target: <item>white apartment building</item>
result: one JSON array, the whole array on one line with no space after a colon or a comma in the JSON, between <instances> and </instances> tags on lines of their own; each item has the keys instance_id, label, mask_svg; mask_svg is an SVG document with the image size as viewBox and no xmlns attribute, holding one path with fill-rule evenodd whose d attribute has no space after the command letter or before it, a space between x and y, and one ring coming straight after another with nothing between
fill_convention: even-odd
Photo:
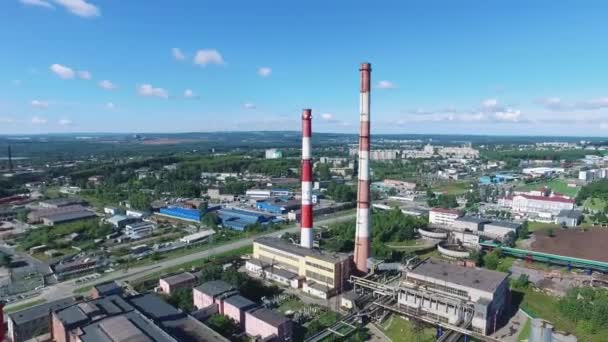
<instances>
[{"instance_id":1,"label":"white apartment building","mask_svg":"<svg viewBox=\"0 0 608 342\"><path fill-rule=\"evenodd\" d=\"M450 226L454 224L454 220L463 215L457 210L449 209L438 208L434 208L429 211L429 223L432 224L442 225L446 226Z\"/></svg>"},{"instance_id":2,"label":"white apartment building","mask_svg":"<svg viewBox=\"0 0 608 342\"><path fill-rule=\"evenodd\" d=\"M265 152L265 159L279 159L283 157L283 152L275 148L271 149L267 149Z\"/></svg>"},{"instance_id":3,"label":"white apartment building","mask_svg":"<svg viewBox=\"0 0 608 342\"><path fill-rule=\"evenodd\" d=\"M521 194L513 196L512 201L512 208L513 212L531 215L536 215L540 217L546 217L550 218L558 214L563 210L570 210L574 209L575 201L566 197L556 196L537 196Z\"/></svg>"},{"instance_id":4,"label":"white apartment building","mask_svg":"<svg viewBox=\"0 0 608 342\"><path fill-rule=\"evenodd\" d=\"M140 239L151 235L156 228L155 224L151 222L147 222L143 221L145 222L140 222L129 224L125 226L124 231L125 235L132 239Z\"/></svg>"}]
</instances>

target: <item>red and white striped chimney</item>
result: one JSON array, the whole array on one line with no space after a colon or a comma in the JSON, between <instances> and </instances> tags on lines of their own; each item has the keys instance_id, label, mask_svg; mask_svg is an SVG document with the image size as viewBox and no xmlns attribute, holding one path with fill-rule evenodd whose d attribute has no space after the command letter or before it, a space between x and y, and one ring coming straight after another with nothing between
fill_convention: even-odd
<instances>
[{"instance_id":1,"label":"red and white striped chimney","mask_svg":"<svg viewBox=\"0 0 608 342\"><path fill-rule=\"evenodd\" d=\"M370 171L369 167L370 149L370 119L371 67L371 63L362 63L360 67L360 125L359 148L358 183L355 246L354 257L355 267L358 272L364 274L368 272L367 261L370 255L371 224L370 219Z\"/></svg>"},{"instance_id":2,"label":"red and white striped chimney","mask_svg":"<svg viewBox=\"0 0 608 342\"><path fill-rule=\"evenodd\" d=\"M311 135L312 131L311 122L312 117L311 113L311 109L304 109L302 113L302 151L301 174L301 187L302 191L301 208L301 246L307 248L313 248L313 226L312 193L312 160Z\"/></svg>"}]
</instances>

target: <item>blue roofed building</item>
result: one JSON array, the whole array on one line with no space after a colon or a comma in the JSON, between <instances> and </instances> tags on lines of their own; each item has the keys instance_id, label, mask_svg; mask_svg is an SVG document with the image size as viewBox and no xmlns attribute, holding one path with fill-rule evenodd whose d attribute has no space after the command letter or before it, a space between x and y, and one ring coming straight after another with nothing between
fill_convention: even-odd
<instances>
[{"instance_id":1,"label":"blue roofed building","mask_svg":"<svg viewBox=\"0 0 608 342\"><path fill-rule=\"evenodd\" d=\"M272 215L232 208L219 209L217 213L223 227L239 231L245 231L248 226L258 223L265 225L272 223L282 222L282 220Z\"/></svg>"},{"instance_id":2,"label":"blue roofed building","mask_svg":"<svg viewBox=\"0 0 608 342\"><path fill-rule=\"evenodd\" d=\"M202 212L201 210L197 209L192 209L180 207L172 207L160 208L159 215L167 217L174 219L199 223L203 215L207 213L213 211L218 210L222 207L219 204L214 206L209 206L206 211Z\"/></svg>"},{"instance_id":3,"label":"blue roofed building","mask_svg":"<svg viewBox=\"0 0 608 342\"><path fill-rule=\"evenodd\" d=\"M289 211L293 210L297 210L301 205L301 201L282 198L272 198L256 202L256 209L278 215L287 213Z\"/></svg>"}]
</instances>

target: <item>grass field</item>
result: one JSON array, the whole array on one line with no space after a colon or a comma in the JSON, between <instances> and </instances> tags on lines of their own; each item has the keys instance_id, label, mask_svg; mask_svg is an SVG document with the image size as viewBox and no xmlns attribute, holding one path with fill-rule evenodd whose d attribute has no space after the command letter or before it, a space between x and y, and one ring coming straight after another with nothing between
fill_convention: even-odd
<instances>
[{"instance_id":1,"label":"grass field","mask_svg":"<svg viewBox=\"0 0 608 342\"><path fill-rule=\"evenodd\" d=\"M517 190L524 191L535 190L541 187L545 186L554 191L571 197L575 197L581 187L580 186L574 187L568 187L568 181L557 179L553 179L551 180L540 181L534 183L522 184L515 189Z\"/></svg>"},{"instance_id":2,"label":"grass field","mask_svg":"<svg viewBox=\"0 0 608 342\"><path fill-rule=\"evenodd\" d=\"M300 299L296 298L292 298L282 303L276 310L284 314L288 311L297 311L303 308L305 305Z\"/></svg>"},{"instance_id":3,"label":"grass field","mask_svg":"<svg viewBox=\"0 0 608 342\"><path fill-rule=\"evenodd\" d=\"M553 223L549 223L537 222L529 221L528 226L528 227L529 232L541 232L551 228L555 230L560 229L562 228L558 225Z\"/></svg>"},{"instance_id":4,"label":"grass field","mask_svg":"<svg viewBox=\"0 0 608 342\"><path fill-rule=\"evenodd\" d=\"M410 321L406 320L401 317L393 314L381 327L384 333L394 342L430 342L435 341L436 333L434 328L424 327L417 332L414 330L414 324Z\"/></svg>"},{"instance_id":5,"label":"grass field","mask_svg":"<svg viewBox=\"0 0 608 342\"><path fill-rule=\"evenodd\" d=\"M540 292L529 289L523 291L517 290L512 290L514 296L523 296L523 300L520 305L524 310L536 317L544 319L552 323L557 330L568 332L576 335L579 341L592 342L605 342L608 335L608 330L603 330L597 331L593 334L587 333L579 330L573 321L563 316L558 309L558 299Z\"/></svg>"},{"instance_id":6,"label":"grass field","mask_svg":"<svg viewBox=\"0 0 608 342\"><path fill-rule=\"evenodd\" d=\"M434 192L441 192L445 194L452 195L458 195L466 193L470 188L470 182L457 181L456 182L452 182L437 186L430 189Z\"/></svg>"}]
</instances>

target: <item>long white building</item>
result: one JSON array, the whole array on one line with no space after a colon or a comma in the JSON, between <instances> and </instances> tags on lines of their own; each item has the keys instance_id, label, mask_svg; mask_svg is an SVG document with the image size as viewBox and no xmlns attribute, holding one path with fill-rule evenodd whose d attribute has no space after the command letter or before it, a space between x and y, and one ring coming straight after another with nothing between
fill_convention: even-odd
<instances>
[{"instance_id":1,"label":"long white building","mask_svg":"<svg viewBox=\"0 0 608 342\"><path fill-rule=\"evenodd\" d=\"M432 208L429 212L429 223L432 224L448 226L452 226L457 218L461 217L462 215L458 210L438 208Z\"/></svg>"}]
</instances>

